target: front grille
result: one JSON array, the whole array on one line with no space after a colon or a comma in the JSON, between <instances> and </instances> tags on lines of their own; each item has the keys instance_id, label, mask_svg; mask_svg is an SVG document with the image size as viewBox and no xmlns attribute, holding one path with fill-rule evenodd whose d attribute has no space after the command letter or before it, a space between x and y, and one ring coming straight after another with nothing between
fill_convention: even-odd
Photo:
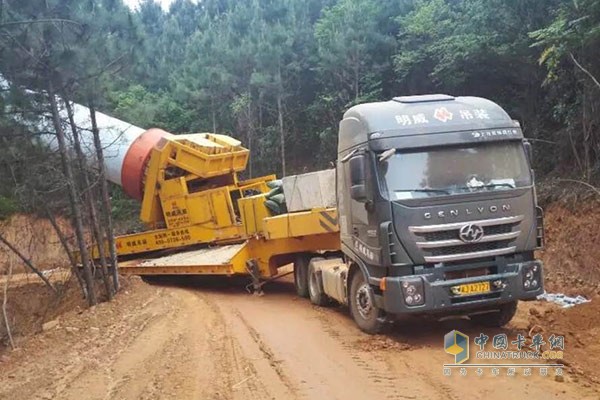
<instances>
[{"instance_id":1,"label":"front grille","mask_svg":"<svg viewBox=\"0 0 600 400\"><path fill-rule=\"evenodd\" d=\"M465 222L434 225L412 226L408 229L418 237L417 246L423 251L425 262L437 263L489 257L514 253L516 247L511 245L520 233L519 224L525 217L517 216ZM479 225L483 230L483 235L475 242L466 242L461 239L459 233L461 228L468 224Z\"/></svg>"},{"instance_id":2,"label":"front grille","mask_svg":"<svg viewBox=\"0 0 600 400\"><path fill-rule=\"evenodd\" d=\"M424 233L423 236L426 241L437 241L446 240L459 239L458 234L458 230L452 230L450 231L446 231L432 232Z\"/></svg>"},{"instance_id":3,"label":"front grille","mask_svg":"<svg viewBox=\"0 0 600 400\"><path fill-rule=\"evenodd\" d=\"M448 270L444 272L444 280L452 280L461 279L478 276L484 276L496 273L497 268L492 266L493 267L488 267L472 268L456 270Z\"/></svg>"},{"instance_id":4,"label":"front grille","mask_svg":"<svg viewBox=\"0 0 600 400\"><path fill-rule=\"evenodd\" d=\"M450 240L455 239L459 239L458 233L458 229L454 230L432 232L423 233L423 237L427 242L435 241ZM507 233L511 232L513 228L516 224L505 224L501 225L488 226L483 227L485 235L490 235Z\"/></svg>"},{"instance_id":5,"label":"front grille","mask_svg":"<svg viewBox=\"0 0 600 400\"><path fill-rule=\"evenodd\" d=\"M480 252L482 251L499 249L508 247L509 241L498 241L496 242L478 243L444 247L436 248L432 249L430 253L434 256L451 255L466 253Z\"/></svg>"},{"instance_id":6,"label":"front grille","mask_svg":"<svg viewBox=\"0 0 600 400\"><path fill-rule=\"evenodd\" d=\"M486 235L499 234L507 233L511 232L513 228L516 224L505 224L503 225L498 225L483 227L485 236Z\"/></svg>"}]
</instances>

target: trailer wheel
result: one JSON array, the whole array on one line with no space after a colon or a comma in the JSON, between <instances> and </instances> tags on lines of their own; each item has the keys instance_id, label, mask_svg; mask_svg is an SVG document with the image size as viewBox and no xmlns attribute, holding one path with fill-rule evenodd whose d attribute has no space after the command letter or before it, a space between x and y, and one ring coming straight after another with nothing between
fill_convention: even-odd
<instances>
[{"instance_id":1,"label":"trailer wheel","mask_svg":"<svg viewBox=\"0 0 600 400\"><path fill-rule=\"evenodd\" d=\"M310 301L314 304L320 306L327 306L330 302L329 298L324 292L322 280L321 276L315 268L313 262L310 262L308 270L308 289ZM313 260L322 260L322 258L313 258Z\"/></svg>"},{"instance_id":2,"label":"trailer wheel","mask_svg":"<svg viewBox=\"0 0 600 400\"><path fill-rule=\"evenodd\" d=\"M308 283L308 265L310 260L309 255L305 254L300 254L294 262L294 282L297 295L304 298L308 298L309 294Z\"/></svg>"},{"instance_id":3,"label":"trailer wheel","mask_svg":"<svg viewBox=\"0 0 600 400\"><path fill-rule=\"evenodd\" d=\"M499 306L499 310L497 311L482 314L478 314L470 316L470 319L475 323L483 326L490 327L501 327L505 325L512 320L516 312L517 308L518 301L511 301L513 302L506 303Z\"/></svg>"},{"instance_id":4,"label":"trailer wheel","mask_svg":"<svg viewBox=\"0 0 600 400\"><path fill-rule=\"evenodd\" d=\"M375 299L373 290L365 278L361 271L356 271L352 276L349 300L348 298L350 312L354 320L361 330L370 334L376 334L382 332L384 325L384 311L378 308L375 303Z\"/></svg>"}]
</instances>

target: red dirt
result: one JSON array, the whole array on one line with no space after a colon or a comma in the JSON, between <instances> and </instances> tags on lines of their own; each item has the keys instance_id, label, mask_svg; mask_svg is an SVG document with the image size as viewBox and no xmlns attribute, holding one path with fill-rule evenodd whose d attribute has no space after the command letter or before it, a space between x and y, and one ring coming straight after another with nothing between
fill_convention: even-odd
<instances>
[{"instance_id":1,"label":"red dirt","mask_svg":"<svg viewBox=\"0 0 600 400\"><path fill-rule=\"evenodd\" d=\"M596 296L591 302L566 309L561 308L553 303L539 302L522 303L519 308L519 314L511 324L519 330L529 332L531 336L537 333L541 333L546 341L550 335L562 335L565 339L564 357L560 362L566 365L572 381L577 382L581 381L587 387L600 384L600 374L597 368L597 360L600 355L600 296ZM547 342L541 350L550 350Z\"/></svg>"},{"instance_id":2,"label":"red dirt","mask_svg":"<svg viewBox=\"0 0 600 400\"><path fill-rule=\"evenodd\" d=\"M225 278L218 283L186 277L177 285L149 285L137 280L112 301L80 313L71 311L61 316L59 326L33 337L4 360L0 359L0 398L23 399L213 399L295 399L318 398L353 400L370 398L403 399L455 399L468 398L495 400L513 399L544 400L551 398L582 400L596 400L600 391L600 385L578 380L570 373L562 380L538 375L524 376L520 373L515 376L442 376L442 365L449 360L441 345L444 334L455 327L470 335L481 330L467 321L425 322L398 325L388 335L372 337L361 332L341 307L319 308L296 296L292 281L284 280L271 283L265 296L252 296ZM502 330L512 336L515 325Z\"/></svg>"},{"instance_id":3,"label":"red dirt","mask_svg":"<svg viewBox=\"0 0 600 400\"><path fill-rule=\"evenodd\" d=\"M588 297L600 293L600 202L587 202L573 207L558 203L553 204L546 208L545 219L546 249L539 254L545 264L545 284L548 292L561 292L572 295L580 294Z\"/></svg>"},{"instance_id":4,"label":"red dirt","mask_svg":"<svg viewBox=\"0 0 600 400\"><path fill-rule=\"evenodd\" d=\"M228 280L219 285L186 277L174 286L150 286L135 278L112 302L87 310L77 290L71 290L64 300L52 305L41 284L27 284L10 290L10 315L17 315L14 325L20 336L21 351L8 353L8 361L0 361L0 375L9 377L0 388L0 397L23 398L163 398L169 394L177 398L339 398L342 393L346 399L371 397L406 398L526 398L530 400L552 398L597 399L600 392L600 377L595 364L600 356L600 203L589 202L574 208L558 202L546 208L546 250L539 253L545 264L547 292L586 296L593 302L566 309L544 302L521 303L516 317L507 327L496 332L535 334L542 333L546 342L550 334L565 335L564 363L568 366L564 380L538 377L495 378L496 386L488 379L443 379L440 367L448 359L440 345L443 334L455 328L474 336L482 329L465 321L436 323L420 320L412 324L398 324L388 335L368 336L358 331L342 307L318 308L295 296L292 284L284 281L271 284L265 297L251 297ZM60 327L37 335L42 323L60 315ZM22 382L37 382L35 386Z\"/></svg>"},{"instance_id":5,"label":"red dirt","mask_svg":"<svg viewBox=\"0 0 600 400\"><path fill-rule=\"evenodd\" d=\"M550 293L563 293L571 296L582 295L593 302L565 309L553 304L537 302L524 304L519 308L527 322L525 329L542 332L545 338L552 334L565 336L565 363L569 365L571 372L582 379L600 383L600 375L597 370L597 360L600 356L600 201L587 201L574 204L556 202L545 208L545 224L546 248L537 255L544 261L546 291Z\"/></svg>"},{"instance_id":6,"label":"red dirt","mask_svg":"<svg viewBox=\"0 0 600 400\"><path fill-rule=\"evenodd\" d=\"M6 309L13 338L17 347L31 335L41 332L43 324L53 320L68 312L85 310L87 305L76 279L71 277L68 272L60 274L53 274L49 278L59 293L58 295L42 283L40 279L34 274L27 274L26 279L22 279L24 274L13 276L9 283ZM7 350L9 345L6 327L1 311L0 313L0 355ZM102 300L103 297L103 287L100 280L96 280L96 290ZM2 291L5 283L0 278L0 305L2 302Z\"/></svg>"},{"instance_id":7,"label":"red dirt","mask_svg":"<svg viewBox=\"0 0 600 400\"><path fill-rule=\"evenodd\" d=\"M42 270L51 269L66 265L68 260L61 245L57 234L48 220L25 215L14 215L9 219L0 223L0 232L4 238L19 250L24 255L30 259L36 268ZM4 246L0 246L0 274L5 274L8 270L8 265L9 257L13 258L13 273L30 272L21 261L21 260L9 251ZM57 222L65 236L69 238L72 236L72 230L69 223L63 219L59 219Z\"/></svg>"}]
</instances>

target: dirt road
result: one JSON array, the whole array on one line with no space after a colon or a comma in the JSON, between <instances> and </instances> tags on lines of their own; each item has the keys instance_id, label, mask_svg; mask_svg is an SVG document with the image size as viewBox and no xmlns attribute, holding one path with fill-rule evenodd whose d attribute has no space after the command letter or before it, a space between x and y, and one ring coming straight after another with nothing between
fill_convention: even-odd
<instances>
[{"instance_id":1,"label":"dirt road","mask_svg":"<svg viewBox=\"0 0 600 400\"><path fill-rule=\"evenodd\" d=\"M515 377L491 376L489 369L480 378L471 370L466 378L455 371L452 377L443 376L442 364L453 361L441 349L443 335L454 327L468 334L476 334L478 328L465 321L436 323L417 320L401 324L388 335L372 337L358 331L349 317L341 308L315 308L307 300L295 298L291 282L277 282L267 288L267 295L261 297L246 295L238 284L200 281L187 285L150 285L137 281L113 302L79 314L74 312L61 318L59 327L38 335L24 344L22 349L0 363L0 399L345 399L457 399L461 398L510 399L598 399L597 386L567 376L565 382L556 381L552 372L549 377L523 376L519 371ZM508 329L509 336L517 333Z\"/></svg>"}]
</instances>

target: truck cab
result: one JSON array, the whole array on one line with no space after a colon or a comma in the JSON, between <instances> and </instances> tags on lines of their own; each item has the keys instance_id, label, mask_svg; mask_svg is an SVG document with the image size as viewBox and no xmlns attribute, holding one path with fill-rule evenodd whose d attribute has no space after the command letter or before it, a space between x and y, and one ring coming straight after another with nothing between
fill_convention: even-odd
<instances>
[{"instance_id":1,"label":"truck cab","mask_svg":"<svg viewBox=\"0 0 600 400\"><path fill-rule=\"evenodd\" d=\"M524 138L519 124L494 102L479 97L454 97L445 95L399 96L390 101L362 104L350 108L344 115L339 128L337 175L337 202L343 263L347 266L345 299L357 324L367 332L377 332L389 316L399 314L465 314L485 325L501 326L514 316L518 300L531 300L543 292L542 262L535 259L534 251L543 245L542 210L537 205L530 145ZM325 288L328 275L334 270L323 268L322 275Z\"/></svg>"}]
</instances>

